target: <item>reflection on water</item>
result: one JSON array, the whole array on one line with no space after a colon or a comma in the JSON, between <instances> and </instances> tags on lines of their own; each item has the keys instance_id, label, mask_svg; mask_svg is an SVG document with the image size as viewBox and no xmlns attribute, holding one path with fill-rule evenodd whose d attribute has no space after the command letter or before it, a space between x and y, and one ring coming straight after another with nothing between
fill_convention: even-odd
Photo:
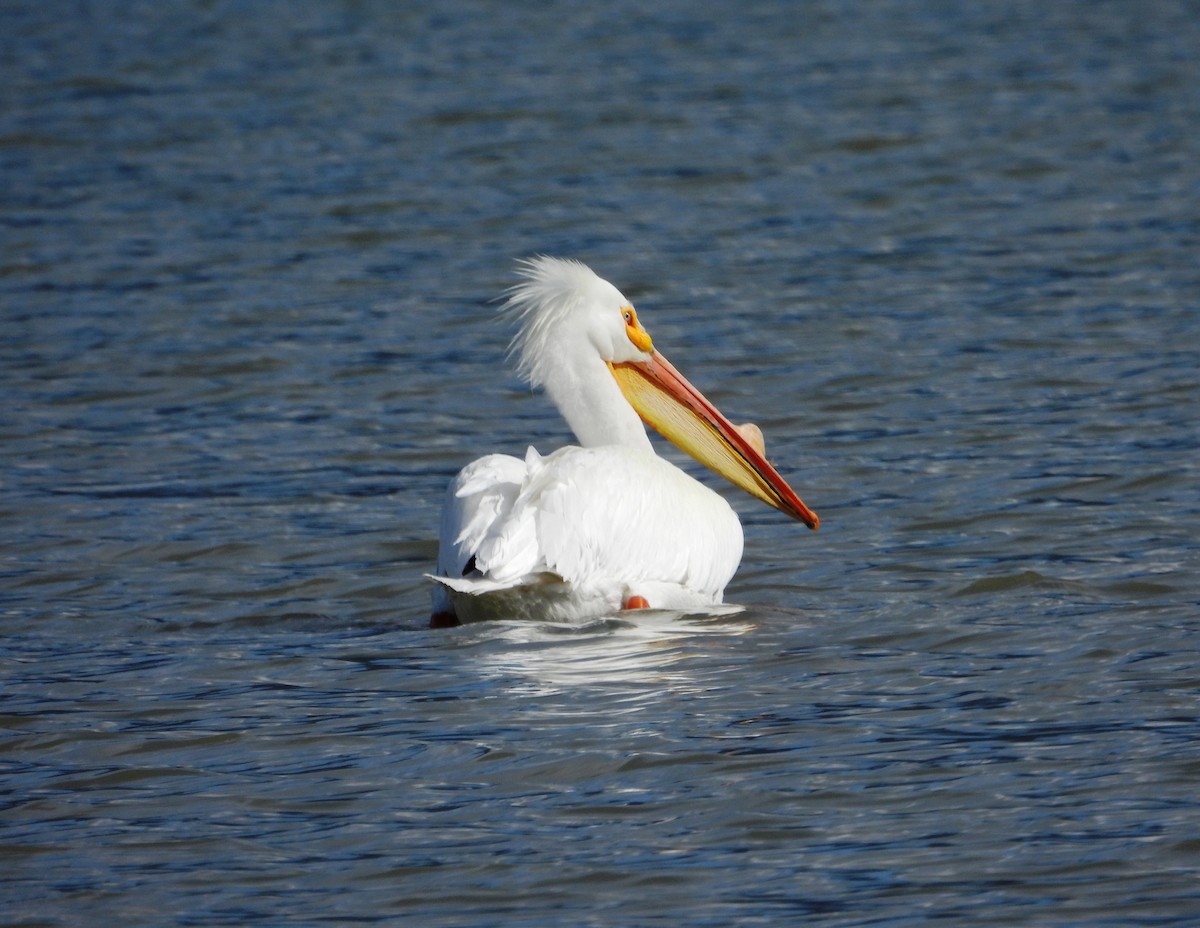
<instances>
[{"instance_id":1,"label":"reflection on water","mask_svg":"<svg viewBox=\"0 0 1200 928\"><path fill-rule=\"evenodd\" d=\"M634 686L681 692L705 685L689 677L686 671L692 637L703 635L742 635L754 630L754 622L741 620L740 606L716 607L705 615L651 609L629 618L609 618L578 625L562 625L539 622L508 622L486 623L481 627L468 626L477 640L467 653L472 655L472 668L505 681L519 679L533 688L517 690L537 695L566 691L584 696L588 686Z\"/></svg>"},{"instance_id":2,"label":"reflection on water","mask_svg":"<svg viewBox=\"0 0 1200 928\"><path fill-rule=\"evenodd\" d=\"M1200 905L1195 833L1200 746L1198 326L1200 287L1200 20L1191 4L711 4L401 5L364 2L276 7L244 4L0 4L0 641L3 795L0 906L10 924L461 924L1192 925ZM495 310L517 257L538 253L581 257L630 295L656 342L722 410L762 425L775 464L824 520L816 535L732 495L746 528L746 555L726 597L745 610L717 617L652 613L568 627L529 622L429 632L425 573L434 565L438 501L452 473L482 452L550 451L567 439L556 413L509 372Z\"/></svg>"}]
</instances>

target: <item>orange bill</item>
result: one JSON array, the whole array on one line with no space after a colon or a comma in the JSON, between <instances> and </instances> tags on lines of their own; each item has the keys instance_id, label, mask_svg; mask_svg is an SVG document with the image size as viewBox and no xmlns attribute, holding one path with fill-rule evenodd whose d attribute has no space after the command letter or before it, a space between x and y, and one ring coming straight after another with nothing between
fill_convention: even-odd
<instances>
[{"instance_id":1,"label":"orange bill","mask_svg":"<svg viewBox=\"0 0 1200 928\"><path fill-rule=\"evenodd\" d=\"M623 394L644 421L687 454L758 499L815 529L819 526L819 517L809 509L765 457L761 450L761 439L755 440L750 428L735 426L673 367L657 350L652 349L649 361L609 364Z\"/></svg>"}]
</instances>

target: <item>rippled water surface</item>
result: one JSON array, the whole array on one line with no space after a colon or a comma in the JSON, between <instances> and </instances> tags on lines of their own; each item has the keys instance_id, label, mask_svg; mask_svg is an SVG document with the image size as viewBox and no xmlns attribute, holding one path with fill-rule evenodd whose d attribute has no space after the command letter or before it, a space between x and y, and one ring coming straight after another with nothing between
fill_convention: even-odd
<instances>
[{"instance_id":1,"label":"rippled water surface","mask_svg":"<svg viewBox=\"0 0 1200 928\"><path fill-rule=\"evenodd\" d=\"M36 3L0 5L0 785L0 905L6 925L418 924L423 925L1192 925L1200 921L1200 377L1200 18L1193 3L633 4ZM632 296L662 350L730 415L762 424L774 459L824 520L816 536L730 491L747 527L746 558L727 595L745 610L711 617L656 613L571 627L528 621L430 632L422 573L433 566L438 499L453 471L482 451L550 450L568 438L552 407L511 375L494 309L517 257L539 252L581 257Z\"/></svg>"}]
</instances>

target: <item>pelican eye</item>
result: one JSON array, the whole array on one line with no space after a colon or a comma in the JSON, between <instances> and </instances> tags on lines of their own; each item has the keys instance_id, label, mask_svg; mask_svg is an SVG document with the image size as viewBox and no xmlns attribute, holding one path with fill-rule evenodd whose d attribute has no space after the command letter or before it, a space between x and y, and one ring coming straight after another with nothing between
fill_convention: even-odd
<instances>
[{"instance_id":1,"label":"pelican eye","mask_svg":"<svg viewBox=\"0 0 1200 928\"><path fill-rule=\"evenodd\" d=\"M653 347L650 336L639 324L636 312L632 307L623 307L622 313L627 329L627 335L636 348L643 352L651 352Z\"/></svg>"}]
</instances>

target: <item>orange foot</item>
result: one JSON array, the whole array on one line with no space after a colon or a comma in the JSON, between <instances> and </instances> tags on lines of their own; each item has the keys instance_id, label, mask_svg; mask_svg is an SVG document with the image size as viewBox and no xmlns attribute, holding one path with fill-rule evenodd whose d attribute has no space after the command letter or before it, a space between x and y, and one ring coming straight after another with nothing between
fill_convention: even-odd
<instances>
[{"instance_id":1,"label":"orange foot","mask_svg":"<svg viewBox=\"0 0 1200 928\"><path fill-rule=\"evenodd\" d=\"M639 595L631 595L626 598L622 608L626 610L645 609L651 608L648 600Z\"/></svg>"}]
</instances>

